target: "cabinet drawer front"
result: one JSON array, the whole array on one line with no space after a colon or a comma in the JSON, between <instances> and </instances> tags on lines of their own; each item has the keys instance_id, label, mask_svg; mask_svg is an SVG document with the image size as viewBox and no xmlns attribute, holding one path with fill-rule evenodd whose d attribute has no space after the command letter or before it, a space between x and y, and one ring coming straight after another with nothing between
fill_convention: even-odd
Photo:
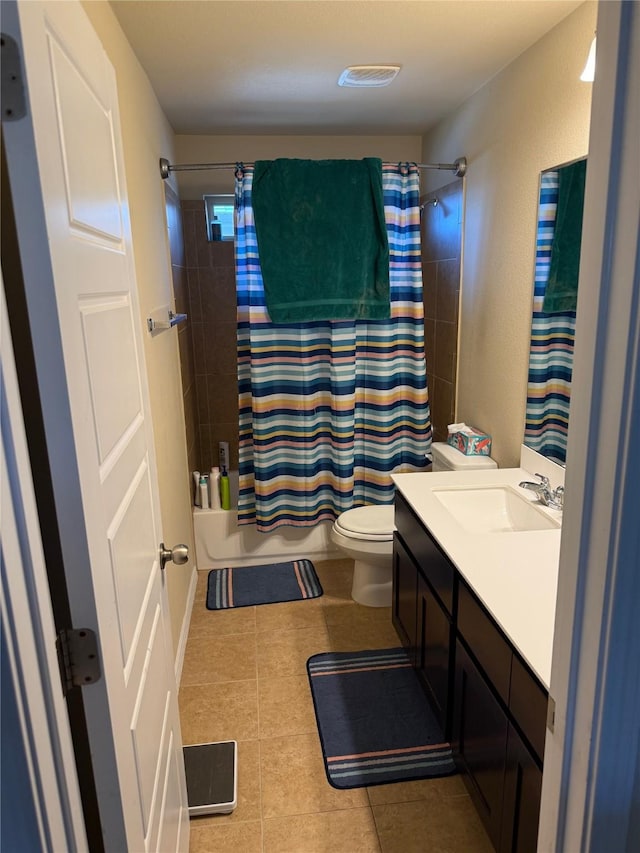
<instances>
[{"instance_id":1,"label":"cabinet drawer front","mask_svg":"<svg viewBox=\"0 0 640 853\"><path fill-rule=\"evenodd\" d=\"M439 599L449 614L453 613L454 569L448 559L441 551L401 495L396 494L395 513L395 523L397 530L424 576L428 580Z\"/></svg>"},{"instance_id":2,"label":"cabinet drawer front","mask_svg":"<svg viewBox=\"0 0 640 853\"><path fill-rule=\"evenodd\" d=\"M510 646L493 621L463 581L459 581L457 626L461 635L505 704L509 704L509 692L511 673L511 663L513 654Z\"/></svg>"},{"instance_id":3,"label":"cabinet drawer front","mask_svg":"<svg viewBox=\"0 0 640 853\"><path fill-rule=\"evenodd\" d=\"M516 653L513 657L509 706L512 715L533 749L542 764L546 732L546 722L548 699L548 693L536 679L525 664L521 661Z\"/></svg>"}]
</instances>

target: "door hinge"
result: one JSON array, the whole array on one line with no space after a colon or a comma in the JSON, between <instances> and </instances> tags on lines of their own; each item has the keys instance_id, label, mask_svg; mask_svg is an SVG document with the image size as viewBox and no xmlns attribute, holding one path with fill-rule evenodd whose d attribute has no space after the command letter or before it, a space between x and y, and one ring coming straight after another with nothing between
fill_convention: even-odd
<instances>
[{"instance_id":1,"label":"door hinge","mask_svg":"<svg viewBox=\"0 0 640 853\"><path fill-rule=\"evenodd\" d=\"M0 79L1 116L3 121L13 121L26 116L26 101L19 46L13 38L4 33L0 33L1 62Z\"/></svg>"},{"instance_id":2,"label":"door hinge","mask_svg":"<svg viewBox=\"0 0 640 853\"><path fill-rule=\"evenodd\" d=\"M86 629L67 629L59 631L56 643L64 695L68 694L73 687L79 687L94 683L101 678L101 672L96 634L93 630Z\"/></svg>"},{"instance_id":3,"label":"door hinge","mask_svg":"<svg viewBox=\"0 0 640 853\"><path fill-rule=\"evenodd\" d=\"M547 719L546 724L549 731L553 733L555 728L555 723L556 705L555 701L551 695L549 695L548 700L547 715Z\"/></svg>"}]
</instances>

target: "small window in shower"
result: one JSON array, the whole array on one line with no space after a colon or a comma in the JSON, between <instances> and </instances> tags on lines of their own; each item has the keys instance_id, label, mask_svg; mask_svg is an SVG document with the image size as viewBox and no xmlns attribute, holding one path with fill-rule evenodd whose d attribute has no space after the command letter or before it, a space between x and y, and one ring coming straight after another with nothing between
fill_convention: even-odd
<instances>
[{"instance_id":1,"label":"small window in shower","mask_svg":"<svg viewBox=\"0 0 640 853\"><path fill-rule=\"evenodd\" d=\"M207 233L209 241L214 241L225 240L232 241L234 238L234 194L220 194L218 195L204 195L205 208L207 228Z\"/></svg>"}]
</instances>

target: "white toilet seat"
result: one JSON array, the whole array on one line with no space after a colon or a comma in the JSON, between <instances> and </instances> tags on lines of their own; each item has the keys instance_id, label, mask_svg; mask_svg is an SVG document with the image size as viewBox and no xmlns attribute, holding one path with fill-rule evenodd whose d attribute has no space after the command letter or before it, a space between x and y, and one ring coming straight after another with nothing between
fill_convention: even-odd
<instances>
[{"instance_id":1,"label":"white toilet seat","mask_svg":"<svg viewBox=\"0 0 640 853\"><path fill-rule=\"evenodd\" d=\"M350 539L374 542L392 542L395 529L393 505L371 505L348 510L341 514L335 522L334 527L337 532Z\"/></svg>"},{"instance_id":2,"label":"white toilet seat","mask_svg":"<svg viewBox=\"0 0 640 853\"><path fill-rule=\"evenodd\" d=\"M334 523L331 532L331 538L341 551L354 560L354 571L352 589L352 596L355 601L366 606L379 607L391 605L393 536L395 530L394 505L372 505L344 511Z\"/></svg>"}]
</instances>

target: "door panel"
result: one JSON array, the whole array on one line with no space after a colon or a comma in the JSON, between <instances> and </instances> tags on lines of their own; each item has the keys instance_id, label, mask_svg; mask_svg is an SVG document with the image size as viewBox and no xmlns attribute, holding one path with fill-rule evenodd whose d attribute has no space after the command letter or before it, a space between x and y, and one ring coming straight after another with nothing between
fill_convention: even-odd
<instances>
[{"instance_id":1,"label":"door panel","mask_svg":"<svg viewBox=\"0 0 640 853\"><path fill-rule=\"evenodd\" d=\"M183 806L177 795L180 789L180 782L184 774L184 770L177 758L181 755L180 751L175 749L173 741L174 733L170 728L168 734L169 741L162 753L169 757L165 777L161 779L160 789L164 794L162 802L159 807L160 817L156 824L158 834L155 840L147 849L160 853L173 853L175 836L179 836L180 824L183 814Z\"/></svg>"},{"instance_id":2,"label":"door panel","mask_svg":"<svg viewBox=\"0 0 640 853\"><path fill-rule=\"evenodd\" d=\"M108 300L91 298L80 302L79 308L86 356L94 426L96 434L100 464L104 464L127 430L141 412L142 407L140 390L136 374L130 367L136 360L131 310L127 294L115 294ZM118 399L118 406L109 405L109 400Z\"/></svg>"},{"instance_id":3,"label":"door panel","mask_svg":"<svg viewBox=\"0 0 640 853\"><path fill-rule=\"evenodd\" d=\"M118 623L124 666L136 651L136 641L139 636L139 623L144 614L144 600L150 583L158 573L158 558L154 524L151 511L149 471L144 459L131 483L115 516L107 530L118 615Z\"/></svg>"},{"instance_id":4,"label":"door panel","mask_svg":"<svg viewBox=\"0 0 640 853\"><path fill-rule=\"evenodd\" d=\"M162 702L155 689L157 682L163 678L164 658L165 651L158 627L161 616L159 605L156 610L150 637L150 646L147 652L139 687L139 691L131 724L131 729L145 833L148 831L152 809L152 802L161 768L160 761L163 751L158 752L158 744L165 742L167 737L167 721L169 710L169 696Z\"/></svg>"},{"instance_id":5,"label":"door panel","mask_svg":"<svg viewBox=\"0 0 640 853\"><path fill-rule=\"evenodd\" d=\"M73 228L92 232L118 242L122 239L123 229L120 213L121 205L114 154L112 117L109 102L104 97L103 75L98 72L93 86L82 58L68 53L69 44L62 44L57 34L50 29L47 33L57 110L57 125L62 156L70 223ZM95 199L100 199L105 203L97 204Z\"/></svg>"}]
</instances>

